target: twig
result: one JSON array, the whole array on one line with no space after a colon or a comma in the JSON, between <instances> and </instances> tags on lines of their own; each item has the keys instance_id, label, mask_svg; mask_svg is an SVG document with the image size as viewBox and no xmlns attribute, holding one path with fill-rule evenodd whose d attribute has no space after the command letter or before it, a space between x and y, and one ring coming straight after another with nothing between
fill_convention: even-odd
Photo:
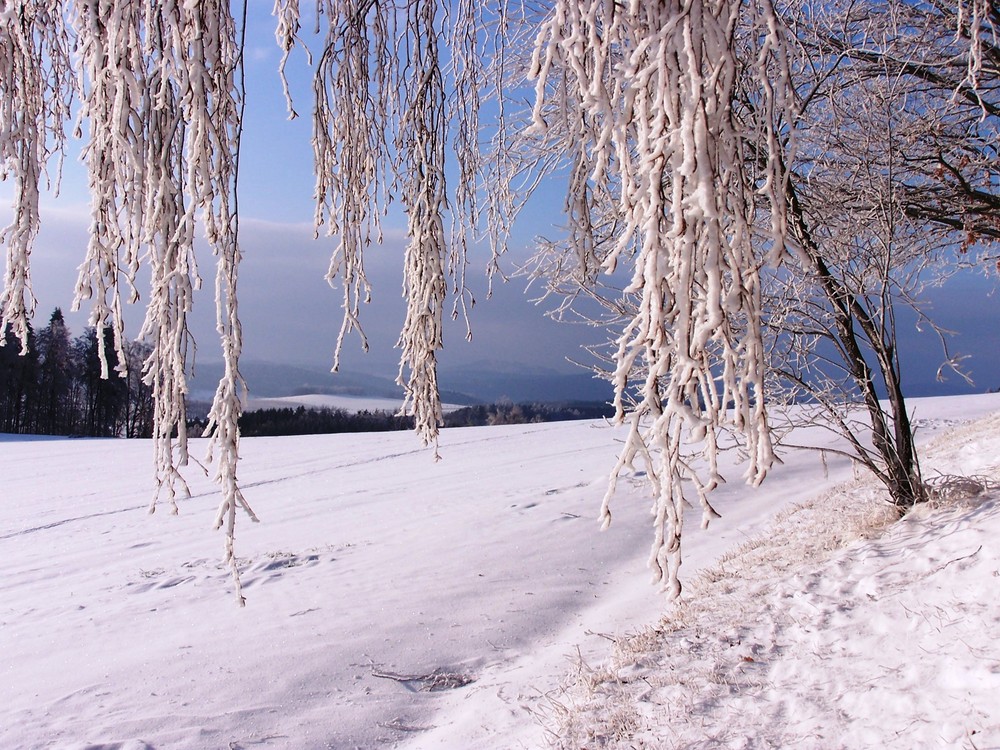
<instances>
[{"instance_id":1,"label":"twig","mask_svg":"<svg viewBox=\"0 0 1000 750\"><path fill-rule=\"evenodd\" d=\"M407 724L403 723L401 719L397 718L389 722L377 722L377 725L383 728L404 732L423 732L435 728L432 726L422 726Z\"/></svg>"},{"instance_id":2,"label":"twig","mask_svg":"<svg viewBox=\"0 0 1000 750\"><path fill-rule=\"evenodd\" d=\"M967 559L971 558L977 554L983 549L981 544L974 552L969 554L962 557L956 558L935 569L932 573L933 574L945 569L947 567L953 563Z\"/></svg>"},{"instance_id":3,"label":"twig","mask_svg":"<svg viewBox=\"0 0 1000 750\"><path fill-rule=\"evenodd\" d=\"M585 631L585 635L593 635L601 637L613 643L616 643L618 639L613 636L609 634L594 631L589 629Z\"/></svg>"},{"instance_id":4,"label":"twig","mask_svg":"<svg viewBox=\"0 0 1000 750\"><path fill-rule=\"evenodd\" d=\"M372 665L371 672L372 676L379 678L388 679L404 684L409 688L414 689L407 683L416 683L420 685L415 689L421 692L434 692L459 688L474 682L474 678L464 674L445 672L438 670L423 674L406 675L382 670Z\"/></svg>"}]
</instances>

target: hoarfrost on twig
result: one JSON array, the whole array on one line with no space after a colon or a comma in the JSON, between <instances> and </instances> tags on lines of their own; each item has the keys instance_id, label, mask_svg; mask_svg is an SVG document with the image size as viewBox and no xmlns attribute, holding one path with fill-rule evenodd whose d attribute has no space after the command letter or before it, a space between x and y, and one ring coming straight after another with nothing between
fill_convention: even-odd
<instances>
[{"instance_id":1,"label":"hoarfrost on twig","mask_svg":"<svg viewBox=\"0 0 1000 750\"><path fill-rule=\"evenodd\" d=\"M620 472L636 458L644 459L655 494L653 547L649 561L655 576L672 595L677 595L685 480L693 481L706 523L716 514L707 497L720 480L717 462L719 432L730 429L742 438L749 460L746 477L754 485L762 481L773 459L763 397L764 362L760 317L760 284L750 235L757 193L764 193L774 216L771 261L780 261L784 237L781 159L770 158L762 174L749 174L741 145L748 128L756 128L774 156L782 148L773 136L775 122L790 110L782 89L769 84L772 73L787 74L779 25L769 2L676 2L615 4L561 0L539 30L531 68L537 84L532 129L545 139L560 112L573 120L560 126L575 140L576 175L567 204L573 206L589 187L614 202L615 227L610 241L598 242L588 202L572 215L571 233L582 266L614 273L622 261L631 261L631 282L624 292L637 300L635 313L618 336L613 376L618 421L629 424L629 433L601 511L606 525L610 520L610 499ZM738 120L731 105L740 76L736 45L741 24L749 25L759 41L749 74L760 90L760 111L746 123ZM684 457L684 447L699 443L708 467L703 477ZM627 406L630 381L637 371L644 373L634 409Z\"/></svg>"}]
</instances>

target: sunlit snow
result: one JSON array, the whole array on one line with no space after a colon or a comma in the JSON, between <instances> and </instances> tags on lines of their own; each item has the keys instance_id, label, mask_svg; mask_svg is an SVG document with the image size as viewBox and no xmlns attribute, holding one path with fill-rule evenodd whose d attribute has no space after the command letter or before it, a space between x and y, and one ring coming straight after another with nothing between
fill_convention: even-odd
<instances>
[{"instance_id":1,"label":"sunlit snow","mask_svg":"<svg viewBox=\"0 0 1000 750\"><path fill-rule=\"evenodd\" d=\"M702 532L692 509L681 580L691 584L726 552L760 534L777 513L818 497L811 514L795 513L796 539L819 552L808 556L788 540L755 546L761 573L752 585L729 580L684 596L701 636L715 644L694 653L692 631L654 643L655 652L611 656L610 637L640 632L670 609L647 572L651 500L640 476L621 483L612 527L600 533L596 516L621 433L597 422L445 430L438 462L408 433L245 439L240 479L262 523L241 525L236 542L248 607L238 608L221 558L222 536L211 529L218 493L209 479L192 475L195 497L181 503L181 515L149 514L151 450L146 441L1 438L0 577L0 748L335 748L366 747L509 748L542 746L553 732L605 732L612 713L631 716L633 736L620 747L750 747L750 737L814 747L1000 746L997 577L1000 511L997 492L892 525L884 536L837 550L823 521L871 485L854 480L847 462L830 460L826 477L817 453L791 453L758 491L747 489L730 463L723 468L731 480L712 498L724 517ZM935 443L923 470L1000 475L1000 422L968 423L1000 408L1000 395L917 400L914 413L925 445L954 429L954 439ZM561 690L580 670L581 660L597 671L607 661L618 681ZM734 612L754 619L732 624Z\"/></svg>"}]
</instances>

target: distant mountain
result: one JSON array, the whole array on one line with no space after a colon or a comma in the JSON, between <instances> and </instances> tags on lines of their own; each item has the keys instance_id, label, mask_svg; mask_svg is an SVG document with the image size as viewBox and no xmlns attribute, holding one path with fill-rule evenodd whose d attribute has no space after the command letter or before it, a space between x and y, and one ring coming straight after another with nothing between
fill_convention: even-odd
<instances>
[{"instance_id":1,"label":"distant mountain","mask_svg":"<svg viewBox=\"0 0 1000 750\"><path fill-rule=\"evenodd\" d=\"M403 392L391 379L371 374L349 373L334 373L321 369L257 361L241 362L240 370L246 381L252 397L260 398L312 394L363 396L386 398L400 398ZM223 365L219 363L199 363L190 384L193 398L197 400L211 400L216 386L223 373Z\"/></svg>"},{"instance_id":2,"label":"distant mountain","mask_svg":"<svg viewBox=\"0 0 1000 750\"><path fill-rule=\"evenodd\" d=\"M506 400L521 402L609 401L611 394L608 384L583 371L578 374L557 372L553 370L519 368L506 363L483 362L461 367L443 367L439 375L443 401L455 404L471 405ZM382 398L402 398L402 390L390 376L358 372L344 372L332 373L323 369L256 361L241 363L241 370L253 398L267 398L313 394ZM222 363L199 363L190 384L192 401L211 401L217 384L223 373Z\"/></svg>"},{"instance_id":3,"label":"distant mountain","mask_svg":"<svg viewBox=\"0 0 1000 750\"><path fill-rule=\"evenodd\" d=\"M471 394L486 403L507 399L514 402L534 402L547 403L571 401L591 401L606 402L611 399L612 393L609 384L582 370L578 373L566 373L545 369L518 368L504 363L477 363L472 365L442 369L439 377L442 384L450 390Z\"/></svg>"}]
</instances>

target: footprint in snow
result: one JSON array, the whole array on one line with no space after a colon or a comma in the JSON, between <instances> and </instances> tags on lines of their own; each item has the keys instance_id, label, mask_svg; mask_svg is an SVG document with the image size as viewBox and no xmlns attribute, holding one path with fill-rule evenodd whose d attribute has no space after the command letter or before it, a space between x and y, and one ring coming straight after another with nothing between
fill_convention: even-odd
<instances>
[{"instance_id":1,"label":"footprint in snow","mask_svg":"<svg viewBox=\"0 0 1000 750\"><path fill-rule=\"evenodd\" d=\"M184 563L181 567L186 572L181 575L168 575L164 569L141 570L139 574L140 580L128 582L127 587L134 593L142 593L159 589L168 589L203 579L227 579L230 575L228 568L217 561L201 559ZM289 569L311 567L323 561L319 553L298 554L282 552L274 552L257 559L239 560L243 588L259 583L277 580L286 574ZM324 561L332 562L337 558L330 556Z\"/></svg>"}]
</instances>

